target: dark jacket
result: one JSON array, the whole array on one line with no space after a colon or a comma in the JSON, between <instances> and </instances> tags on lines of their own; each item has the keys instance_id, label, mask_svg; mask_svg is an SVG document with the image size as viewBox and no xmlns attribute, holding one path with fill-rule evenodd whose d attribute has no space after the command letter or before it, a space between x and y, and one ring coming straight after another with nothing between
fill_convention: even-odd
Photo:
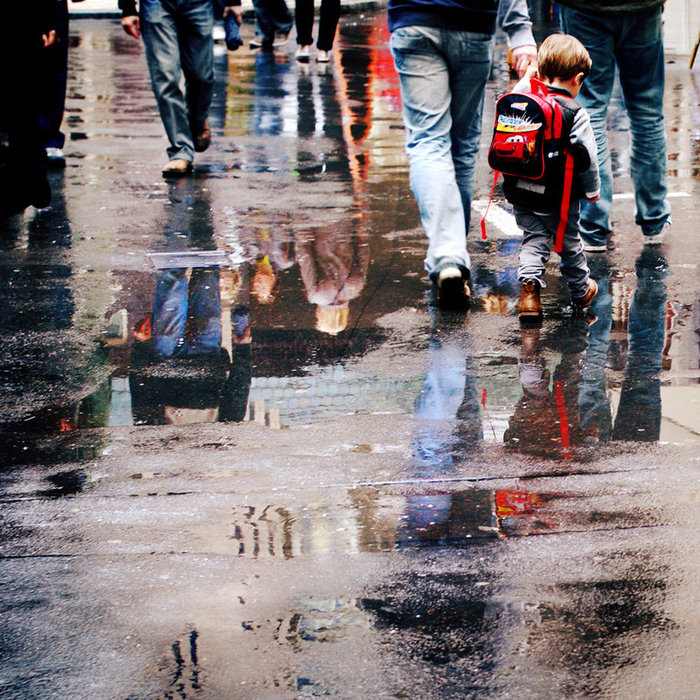
<instances>
[{"instance_id":1,"label":"dark jacket","mask_svg":"<svg viewBox=\"0 0 700 700\"><path fill-rule=\"evenodd\" d=\"M558 4L562 5L583 13L592 15L605 14L620 14L647 11L664 5L665 0L558 0Z\"/></svg>"},{"instance_id":2,"label":"dark jacket","mask_svg":"<svg viewBox=\"0 0 700 700\"><path fill-rule=\"evenodd\" d=\"M124 17L136 15L138 14L136 7L136 0L118 0L118 5ZM225 6L241 6L241 0L221 0ZM214 1L214 5L218 4Z\"/></svg>"},{"instance_id":3,"label":"dark jacket","mask_svg":"<svg viewBox=\"0 0 700 700\"><path fill-rule=\"evenodd\" d=\"M527 0L459 0L388 0L388 18L390 32L402 27L417 26L425 26L494 35L497 24L507 33L510 49L528 45L535 45L531 30L527 4Z\"/></svg>"}]
</instances>

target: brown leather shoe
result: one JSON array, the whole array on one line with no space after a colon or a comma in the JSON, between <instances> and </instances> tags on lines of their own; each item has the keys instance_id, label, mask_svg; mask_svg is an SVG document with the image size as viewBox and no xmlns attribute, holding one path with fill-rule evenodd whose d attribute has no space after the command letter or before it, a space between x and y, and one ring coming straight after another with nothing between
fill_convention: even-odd
<instances>
[{"instance_id":1,"label":"brown leather shoe","mask_svg":"<svg viewBox=\"0 0 700 700\"><path fill-rule=\"evenodd\" d=\"M203 152L208 148L211 142L211 133L208 121L205 121L201 127L192 127L192 132L194 148L195 152Z\"/></svg>"},{"instance_id":2,"label":"brown leather shoe","mask_svg":"<svg viewBox=\"0 0 700 700\"><path fill-rule=\"evenodd\" d=\"M163 176L168 177L178 177L190 174L192 170L192 162L185 159L178 158L170 161L163 167L162 172Z\"/></svg>"},{"instance_id":3,"label":"brown leather shoe","mask_svg":"<svg viewBox=\"0 0 700 700\"><path fill-rule=\"evenodd\" d=\"M588 308L597 294L598 286L596 282L591 278L589 278L588 290L584 296L575 298L572 298L572 304L575 310L583 310Z\"/></svg>"},{"instance_id":4,"label":"brown leather shoe","mask_svg":"<svg viewBox=\"0 0 700 700\"><path fill-rule=\"evenodd\" d=\"M536 280L530 279L522 282L521 293L521 298L519 308L519 316L523 319L537 319L542 317L543 310L540 298L540 285Z\"/></svg>"}]
</instances>

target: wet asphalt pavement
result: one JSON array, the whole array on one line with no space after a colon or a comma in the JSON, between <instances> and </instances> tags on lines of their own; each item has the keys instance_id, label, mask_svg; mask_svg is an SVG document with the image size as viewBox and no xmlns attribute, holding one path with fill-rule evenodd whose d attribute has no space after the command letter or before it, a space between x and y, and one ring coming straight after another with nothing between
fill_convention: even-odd
<instances>
[{"instance_id":1,"label":"wet asphalt pavement","mask_svg":"<svg viewBox=\"0 0 700 700\"><path fill-rule=\"evenodd\" d=\"M698 71L669 56L666 94L673 228L665 244L643 250L630 194L628 130L618 97L610 109L615 172L614 249L589 259L601 291L594 304L595 324L572 316L553 260L547 280L543 326L521 330L517 317L517 235L501 197L491 209L486 242L478 237L478 220L488 195L490 173L482 157L470 236L475 302L468 316L438 311L422 267L425 242L408 184L398 88L382 12L343 17L331 66L295 64L292 43L274 55L217 49L217 90L211 116L214 144L196 158L193 178L166 183L160 175L166 144L151 92L141 47L110 20L73 21L66 126L67 168L51 173L52 205L0 225L2 425L1 526L2 653L1 698L696 698L698 693L698 470L700 377L697 209L699 169ZM500 43L486 100L484 144L489 136L494 96L510 84Z\"/></svg>"}]
</instances>

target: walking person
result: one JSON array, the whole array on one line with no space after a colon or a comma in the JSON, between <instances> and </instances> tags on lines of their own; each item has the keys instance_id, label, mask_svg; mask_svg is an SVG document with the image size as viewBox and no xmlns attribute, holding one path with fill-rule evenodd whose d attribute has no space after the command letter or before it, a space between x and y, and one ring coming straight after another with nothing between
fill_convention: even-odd
<instances>
[{"instance_id":1,"label":"walking person","mask_svg":"<svg viewBox=\"0 0 700 700\"><path fill-rule=\"evenodd\" d=\"M660 243L671 221L667 192L666 142L663 112L663 98L665 77L662 26L662 11L665 0L638 0L632 3L621 0L558 0L561 5L561 23L563 31L578 38L590 53L593 66L578 98L581 105L589 112L596 139L601 180L601 194L599 202L583 204L578 222L586 252L605 252L611 231L610 214L612 203L612 170L606 130L607 112L617 67L625 105L630 120L631 142L630 172L633 182L636 205L635 223L641 227L644 244L652 245Z\"/></svg>"},{"instance_id":2,"label":"walking person","mask_svg":"<svg viewBox=\"0 0 700 700\"><path fill-rule=\"evenodd\" d=\"M261 48L266 52L273 48L282 46L287 43L293 23L293 19L285 0L253 0L256 19L255 37L250 43L251 48Z\"/></svg>"},{"instance_id":3,"label":"walking person","mask_svg":"<svg viewBox=\"0 0 700 700\"><path fill-rule=\"evenodd\" d=\"M320 63L328 63L330 59L330 52L332 48L340 15L341 0L321 0L317 45L316 61ZM297 33L297 41L298 47L295 58L300 62L308 62L310 58L310 50L313 43L312 31L314 20L314 0L296 0L295 7L295 18Z\"/></svg>"},{"instance_id":4,"label":"walking person","mask_svg":"<svg viewBox=\"0 0 700 700\"><path fill-rule=\"evenodd\" d=\"M549 258L552 238L558 237L561 223L560 270L567 284L574 309L581 311L589 307L597 293L597 284L590 276L577 225L579 199L595 202L599 197L599 180L595 141L588 114L575 100L591 67L590 55L578 40L568 35L552 34L545 39L538 52L538 65L529 67L525 76L514 88L514 93L531 92L530 80L537 74L559 106L562 114L562 152L572 154L571 193L564 193L566 161L550 157L547 164L547 184L538 191L533 188L533 181L511 175L504 176L504 194L513 207L516 223L524 231L520 250L518 276L522 286L519 314L521 320L540 320L543 310L540 295L546 263ZM562 201L566 202L569 195L574 205L562 210ZM517 124L518 116L510 117Z\"/></svg>"},{"instance_id":5,"label":"walking person","mask_svg":"<svg viewBox=\"0 0 700 700\"><path fill-rule=\"evenodd\" d=\"M470 266L466 245L475 177L475 164L479 149L484 93L490 71L495 31L498 23L506 32L516 71L522 76L530 63L536 61L536 46L531 29L526 0L502 0L498 3L479 0L436 0L428 4L422 0L388 0L388 13L391 51L400 80L411 188L419 206L421 221L428 239L425 267L436 287L440 305L447 308L467 308L470 294L468 283Z\"/></svg>"},{"instance_id":6,"label":"walking person","mask_svg":"<svg viewBox=\"0 0 700 700\"><path fill-rule=\"evenodd\" d=\"M161 172L167 177L187 175L191 172L194 153L205 151L210 144L211 134L207 118L211 102L214 82L213 51L213 11L212 0L140 0L138 15L136 9L136 0L118 0L123 14L121 24L126 33L138 39L142 35L153 90L169 142L167 153L169 160ZM240 24L240 0L225 0L225 15L233 11ZM180 85L184 74L185 90Z\"/></svg>"}]
</instances>

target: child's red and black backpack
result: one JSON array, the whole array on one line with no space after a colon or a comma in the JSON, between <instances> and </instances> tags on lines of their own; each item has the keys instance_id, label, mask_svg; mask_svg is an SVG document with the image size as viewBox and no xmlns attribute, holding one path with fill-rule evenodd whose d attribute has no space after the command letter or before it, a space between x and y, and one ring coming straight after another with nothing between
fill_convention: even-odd
<instances>
[{"instance_id":1,"label":"child's red and black backpack","mask_svg":"<svg viewBox=\"0 0 700 700\"><path fill-rule=\"evenodd\" d=\"M530 79L531 92L508 92L497 100L494 130L488 157L489 164L494 171L494 189L499 172L504 176L504 195L509 202L536 211L560 211L561 218L554 249L560 251L572 196L574 165L574 155L568 147L570 133L576 113L580 107L574 100L563 95L549 92L542 80ZM482 237L485 237L485 214L482 223Z\"/></svg>"}]
</instances>

